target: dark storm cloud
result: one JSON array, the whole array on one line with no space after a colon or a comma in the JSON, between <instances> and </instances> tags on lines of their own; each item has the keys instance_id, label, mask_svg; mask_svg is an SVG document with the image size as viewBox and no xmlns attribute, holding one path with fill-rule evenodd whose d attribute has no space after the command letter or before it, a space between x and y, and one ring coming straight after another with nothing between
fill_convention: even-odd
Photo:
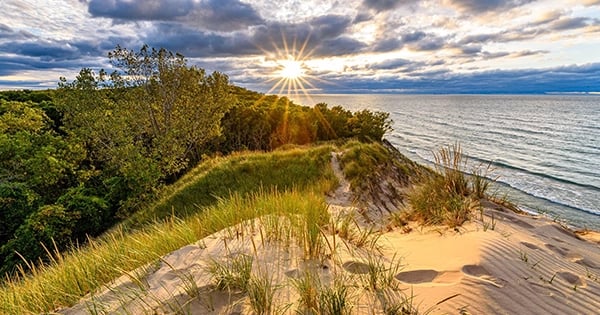
<instances>
[{"instance_id":1,"label":"dark storm cloud","mask_svg":"<svg viewBox=\"0 0 600 315\"><path fill-rule=\"evenodd\" d=\"M455 7L461 11L473 13L483 13L493 11L505 10L521 6L536 1L534 0L447 0L446 2Z\"/></svg>"},{"instance_id":2,"label":"dark storm cloud","mask_svg":"<svg viewBox=\"0 0 600 315\"><path fill-rule=\"evenodd\" d=\"M171 24L166 23L157 25L156 29L148 34L144 41L154 47L162 47L182 54L188 57L203 57L224 56L257 54L260 50L250 42L250 38L246 34L234 33L224 35L198 30L186 27L179 24Z\"/></svg>"},{"instance_id":3,"label":"dark storm cloud","mask_svg":"<svg viewBox=\"0 0 600 315\"><path fill-rule=\"evenodd\" d=\"M105 57L108 51L113 49L117 45L130 46L131 44L142 45L136 39L129 37L123 37L109 36L106 38L98 41L94 40L85 40L73 41L57 40L53 41L49 40L43 40L35 37L28 40L13 41L0 44L0 53L6 53L19 55L25 57L37 57L40 61L49 62L75 60L90 57Z\"/></svg>"},{"instance_id":4,"label":"dark storm cloud","mask_svg":"<svg viewBox=\"0 0 600 315\"><path fill-rule=\"evenodd\" d=\"M88 7L88 11L92 16L126 20L171 20L188 14L194 7L194 0L136 0L132 1L124 0L91 0Z\"/></svg>"}]
</instances>

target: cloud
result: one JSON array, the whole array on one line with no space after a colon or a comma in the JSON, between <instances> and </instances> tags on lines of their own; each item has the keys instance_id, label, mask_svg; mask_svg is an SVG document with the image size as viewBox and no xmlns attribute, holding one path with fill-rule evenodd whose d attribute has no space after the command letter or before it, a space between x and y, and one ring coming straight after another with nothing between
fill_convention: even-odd
<instances>
[{"instance_id":1,"label":"cloud","mask_svg":"<svg viewBox=\"0 0 600 315\"><path fill-rule=\"evenodd\" d=\"M344 91L352 91L366 93L388 92L393 91L398 92L443 94L462 93L501 93L524 94L558 92L591 92L599 90L595 82L600 82L600 62L582 65L574 65L541 69L501 70L480 71L469 73L453 73L443 69L415 74L407 78L400 78L381 80L367 79L363 77L354 77L350 79L338 78L337 86L328 86L327 91L331 93L338 93Z\"/></svg>"},{"instance_id":2,"label":"cloud","mask_svg":"<svg viewBox=\"0 0 600 315\"><path fill-rule=\"evenodd\" d=\"M374 52L387 52L395 50L400 48L403 46L403 42L400 39L396 38L386 38L388 39L383 39L378 41L373 45L372 50Z\"/></svg>"},{"instance_id":3,"label":"cloud","mask_svg":"<svg viewBox=\"0 0 600 315\"><path fill-rule=\"evenodd\" d=\"M0 46L0 51L10 52L15 54L34 57L39 57L43 60L47 61L56 60L66 60L79 58L81 54L77 48L67 43L61 43L45 41L36 41L34 42L30 42L14 43Z\"/></svg>"},{"instance_id":4,"label":"cloud","mask_svg":"<svg viewBox=\"0 0 600 315\"><path fill-rule=\"evenodd\" d=\"M536 1L534 0L443 0L444 3L453 7L463 12L474 13L483 13L493 11L505 10L510 9L524 5Z\"/></svg>"},{"instance_id":5,"label":"cloud","mask_svg":"<svg viewBox=\"0 0 600 315\"><path fill-rule=\"evenodd\" d=\"M50 69L77 70L81 69L83 66L88 67L101 67L101 63L96 60L91 59L81 60L65 60L49 62L43 60L39 58L22 56L0 56L0 76L14 75L27 70L46 70ZM58 77L52 79L58 80Z\"/></svg>"},{"instance_id":6,"label":"cloud","mask_svg":"<svg viewBox=\"0 0 600 315\"><path fill-rule=\"evenodd\" d=\"M275 46L282 54L286 45L292 54L298 53L302 46L306 43L306 49L304 53L311 51L314 57L322 56L347 54L359 51L364 48L365 44L343 35L351 24L352 18L336 15L326 15L301 23L269 22L265 25L258 25L247 30L224 33L217 33L171 22L163 22L156 24L155 28L146 35L144 40L152 46L162 47L179 52L189 57L204 57L264 54L264 51L275 53Z\"/></svg>"},{"instance_id":7,"label":"cloud","mask_svg":"<svg viewBox=\"0 0 600 315\"><path fill-rule=\"evenodd\" d=\"M24 31L15 31L14 29L7 25L0 23L0 40L4 40L8 39L13 40L20 40L29 39L34 37L34 35L28 32Z\"/></svg>"},{"instance_id":8,"label":"cloud","mask_svg":"<svg viewBox=\"0 0 600 315\"><path fill-rule=\"evenodd\" d=\"M251 5L235 0L205 0L199 1L189 0L90 0L88 7L88 11L92 16L112 18L118 21L179 21L191 25L200 26L207 30L229 31L236 30L263 23L263 20Z\"/></svg>"},{"instance_id":9,"label":"cloud","mask_svg":"<svg viewBox=\"0 0 600 315\"><path fill-rule=\"evenodd\" d=\"M167 1L161 0L91 0L88 7L88 11L92 16L126 20L171 20L188 14L194 7L194 0L171 0Z\"/></svg>"},{"instance_id":10,"label":"cloud","mask_svg":"<svg viewBox=\"0 0 600 315\"><path fill-rule=\"evenodd\" d=\"M557 20L556 20L550 24L550 28L557 31L565 30L569 30L581 28L586 27L590 24L587 23L591 21L591 20L587 18L583 17L574 17L572 18L564 18Z\"/></svg>"},{"instance_id":11,"label":"cloud","mask_svg":"<svg viewBox=\"0 0 600 315\"><path fill-rule=\"evenodd\" d=\"M595 5L600 5L600 0L584 0L582 1L584 5L590 6Z\"/></svg>"},{"instance_id":12,"label":"cloud","mask_svg":"<svg viewBox=\"0 0 600 315\"><path fill-rule=\"evenodd\" d=\"M401 58L397 58L395 59L391 59L381 62L369 65L368 66L369 69L378 70L385 70L403 68L409 65L413 64L413 62L409 60Z\"/></svg>"},{"instance_id":13,"label":"cloud","mask_svg":"<svg viewBox=\"0 0 600 315\"><path fill-rule=\"evenodd\" d=\"M188 15L185 20L191 24L196 23L208 30L231 31L243 29L250 26L264 24L264 21L250 4L243 3L238 0L208 0L200 3L198 8Z\"/></svg>"},{"instance_id":14,"label":"cloud","mask_svg":"<svg viewBox=\"0 0 600 315\"><path fill-rule=\"evenodd\" d=\"M318 44L314 50L312 51L311 55L315 57L336 56L340 56L347 55L355 53L360 52L368 46L364 43L359 41L348 37L337 37L337 38L325 40Z\"/></svg>"},{"instance_id":15,"label":"cloud","mask_svg":"<svg viewBox=\"0 0 600 315\"><path fill-rule=\"evenodd\" d=\"M416 2L414 1L392 0L363 0L363 5L368 8L379 12L380 11L385 11L393 9L407 2Z\"/></svg>"},{"instance_id":16,"label":"cloud","mask_svg":"<svg viewBox=\"0 0 600 315\"><path fill-rule=\"evenodd\" d=\"M405 34L402 35L402 39L403 43L410 43L417 42L425 38L427 35L425 32L421 31L415 31Z\"/></svg>"},{"instance_id":17,"label":"cloud","mask_svg":"<svg viewBox=\"0 0 600 315\"><path fill-rule=\"evenodd\" d=\"M331 38L339 36L343 34L348 28L351 24L352 20L350 17L338 15L325 15L312 19L309 23L313 29L313 33L319 38Z\"/></svg>"}]
</instances>

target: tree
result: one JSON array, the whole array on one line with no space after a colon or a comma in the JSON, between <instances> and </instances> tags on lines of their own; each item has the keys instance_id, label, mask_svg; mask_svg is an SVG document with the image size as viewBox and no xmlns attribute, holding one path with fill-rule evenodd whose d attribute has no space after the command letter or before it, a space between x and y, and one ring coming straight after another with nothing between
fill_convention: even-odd
<instances>
[{"instance_id":1,"label":"tree","mask_svg":"<svg viewBox=\"0 0 600 315\"><path fill-rule=\"evenodd\" d=\"M112 76L117 87L134 87L134 93L127 93L134 98L129 100L132 104L131 110L138 114L145 134L149 139L155 159L160 161L160 169L170 175L175 174L188 166L190 162L194 164L200 160L204 145L221 134L220 122L224 115L231 107L233 103L227 76L218 72L207 75L204 70L196 67L188 67L183 56L163 49L154 49L144 45L138 53L118 46L109 55L112 65L122 70L123 76Z\"/></svg>"},{"instance_id":2,"label":"tree","mask_svg":"<svg viewBox=\"0 0 600 315\"><path fill-rule=\"evenodd\" d=\"M64 114L63 120L64 126L70 137L85 145L96 169L101 169L109 200L117 200L126 212L144 203L162 183L174 181L187 168L194 165L200 160L206 145L221 134L221 120L232 105L234 99L230 96L228 77L218 72L207 75L203 69L188 66L183 56L161 49L156 49L145 46L138 52L118 47L108 55L111 62L118 70L109 75L103 71L96 73L90 69L84 68L73 82L67 82L63 77L59 86L59 105Z\"/></svg>"}]
</instances>

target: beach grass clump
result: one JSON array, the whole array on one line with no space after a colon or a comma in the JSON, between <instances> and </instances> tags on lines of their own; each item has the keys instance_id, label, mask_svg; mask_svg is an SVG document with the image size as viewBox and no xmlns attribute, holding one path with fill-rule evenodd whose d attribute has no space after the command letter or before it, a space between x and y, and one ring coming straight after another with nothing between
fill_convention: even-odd
<instances>
[{"instance_id":1,"label":"beach grass clump","mask_svg":"<svg viewBox=\"0 0 600 315\"><path fill-rule=\"evenodd\" d=\"M319 306L319 295L322 291L321 288L322 284L320 280L319 276L309 270L308 270L303 273L301 277L291 279L291 284L298 295L298 313L305 314L317 314Z\"/></svg>"},{"instance_id":2,"label":"beach grass clump","mask_svg":"<svg viewBox=\"0 0 600 315\"><path fill-rule=\"evenodd\" d=\"M242 290L246 290L251 277L252 266L253 260L252 256L241 254L231 258L227 259L227 261L220 261L213 259L210 261L207 267L207 271L211 276L213 283L218 290L231 290L235 289Z\"/></svg>"},{"instance_id":3,"label":"beach grass clump","mask_svg":"<svg viewBox=\"0 0 600 315\"><path fill-rule=\"evenodd\" d=\"M274 302L273 304L274 297L277 287L273 282L273 278L265 272L263 274L251 276L247 285L246 288L250 308L254 314L260 315L267 314L274 314Z\"/></svg>"},{"instance_id":4,"label":"beach grass clump","mask_svg":"<svg viewBox=\"0 0 600 315\"><path fill-rule=\"evenodd\" d=\"M426 225L434 225L443 224L453 228L461 225L470 218L471 213L480 207L479 199L484 195L488 186L480 172L474 171L477 176L470 176L466 174L467 158L463 155L460 145L456 144L452 146L441 148L439 153L434 153L436 172L425 177L420 184L415 186L408 194L408 198L411 209L410 217Z\"/></svg>"},{"instance_id":5,"label":"beach grass clump","mask_svg":"<svg viewBox=\"0 0 600 315\"><path fill-rule=\"evenodd\" d=\"M322 232L325 225L329 224L329 215L326 204L317 204L312 207L306 207L304 212L300 212L298 216L295 217L296 221L295 226L297 230L297 238L303 250L305 260L306 259L316 259L321 257L324 250L325 245Z\"/></svg>"},{"instance_id":6,"label":"beach grass clump","mask_svg":"<svg viewBox=\"0 0 600 315\"><path fill-rule=\"evenodd\" d=\"M331 285L322 287L319 293L319 308L317 314L332 315L341 315L352 314L353 305L351 300L352 298L351 289L345 282L343 278L335 278Z\"/></svg>"}]
</instances>

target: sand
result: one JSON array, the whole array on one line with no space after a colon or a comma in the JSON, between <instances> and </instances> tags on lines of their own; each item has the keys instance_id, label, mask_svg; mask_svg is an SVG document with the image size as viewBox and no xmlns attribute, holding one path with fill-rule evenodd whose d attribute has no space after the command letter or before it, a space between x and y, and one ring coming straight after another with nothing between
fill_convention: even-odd
<instances>
[{"instance_id":1,"label":"sand","mask_svg":"<svg viewBox=\"0 0 600 315\"><path fill-rule=\"evenodd\" d=\"M271 279L277 288L274 300L280 312L296 313L298 296L291 283L308 271L318 274L324 284L342 278L352 289L352 314L382 313L372 310L381 306L381 302L365 284L369 261L377 260L389 267L400 261L399 270L391 269L396 296L410 297L421 312L429 311L433 314L600 314L600 250L598 234L593 232L577 234L546 218L517 214L492 203L484 202L484 211L459 228L409 226L412 230L384 225L385 215L381 214L376 227L382 233L371 246L344 239L329 228L326 232L328 257L318 260L306 260L300 247L292 241L269 241L260 232L265 217L246 222L234 230L225 230L166 255L158 263L127 274L109 284L102 291L86 297L77 305L59 312L64 314L109 313L173 313L181 309L193 314L216 314L251 313L247 295L239 290L217 290L207 268L213 261L225 263L245 255L253 259L252 273ZM352 206L352 196L347 182L341 178L341 185L328 199L333 218L354 214L358 226L365 228L364 209ZM339 167L334 157L334 169L340 177Z\"/></svg>"}]
</instances>

